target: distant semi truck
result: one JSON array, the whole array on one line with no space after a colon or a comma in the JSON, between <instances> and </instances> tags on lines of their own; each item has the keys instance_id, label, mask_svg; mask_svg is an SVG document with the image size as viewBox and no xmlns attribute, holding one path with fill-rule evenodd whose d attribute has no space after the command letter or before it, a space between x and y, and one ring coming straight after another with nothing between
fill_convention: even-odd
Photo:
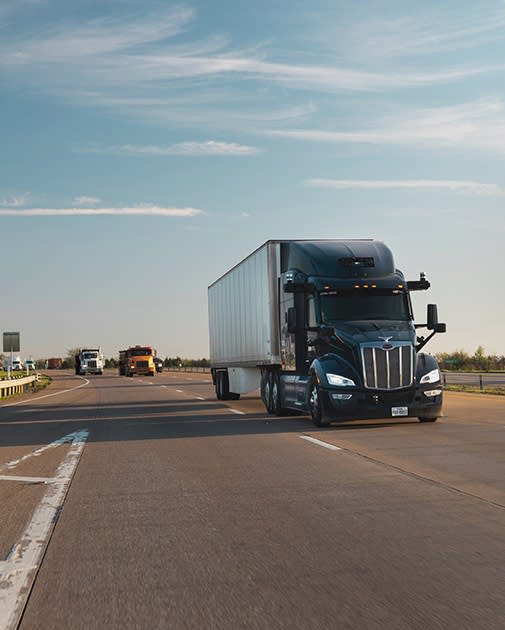
<instances>
[{"instance_id":1,"label":"distant semi truck","mask_svg":"<svg viewBox=\"0 0 505 630\"><path fill-rule=\"evenodd\" d=\"M62 358L58 357L54 357L46 360L46 369L60 369L62 366L63 362Z\"/></svg>"},{"instance_id":2,"label":"distant semi truck","mask_svg":"<svg viewBox=\"0 0 505 630\"><path fill-rule=\"evenodd\" d=\"M104 368L104 356L100 347L95 348L82 348L75 356L75 373L79 375L93 374L102 375Z\"/></svg>"},{"instance_id":3,"label":"distant semi truck","mask_svg":"<svg viewBox=\"0 0 505 630\"><path fill-rule=\"evenodd\" d=\"M3 369L7 370L16 371L20 371L24 369L24 366L21 357L17 356L12 358L12 362L10 359L5 359L3 363Z\"/></svg>"},{"instance_id":4,"label":"distant semi truck","mask_svg":"<svg viewBox=\"0 0 505 630\"><path fill-rule=\"evenodd\" d=\"M259 388L267 412L278 415L293 411L309 412L315 425L322 426L338 420L396 417L416 417L422 422L434 422L441 414L443 394L440 371L435 358L421 351L436 332L445 332L446 325L438 322L436 305L428 304L426 324L415 324L410 293L431 286L422 273L419 280L407 281L395 266L392 253L384 243L372 240L273 240L267 242L211 285L208 293L211 372L218 400L233 399ZM427 337L417 335L417 328L427 328L430 333Z\"/></svg>"},{"instance_id":5,"label":"distant semi truck","mask_svg":"<svg viewBox=\"0 0 505 630\"><path fill-rule=\"evenodd\" d=\"M157 351L150 346L135 345L119 352L119 374L131 377L135 375L145 375L154 376L156 373L156 367L154 361Z\"/></svg>"}]
</instances>

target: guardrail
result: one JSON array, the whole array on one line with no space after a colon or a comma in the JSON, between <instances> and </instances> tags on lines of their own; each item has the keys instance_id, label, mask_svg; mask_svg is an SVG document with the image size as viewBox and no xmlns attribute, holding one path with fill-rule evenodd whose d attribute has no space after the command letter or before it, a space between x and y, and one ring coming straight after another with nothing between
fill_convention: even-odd
<instances>
[{"instance_id":1,"label":"guardrail","mask_svg":"<svg viewBox=\"0 0 505 630\"><path fill-rule=\"evenodd\" d=\"M466 386L478 388L482 391L487 387L505 388L505 373L501 372L468 372L444 371L442 376L444 385L451 385Z\"/></svg>"},{"instance_id":2,"label":"guardrail","mask_svg":"<svg viewBox=\"0 0 505 630\"><path fill-rule=\"evenodd\" d=\"M6 398L10 396L28 391L28 389L33 387L35 382L38 382L39 378L39 374L35 374L33 375L11 379L0 380L0 399Z\"/></svg>"}]
</instances>

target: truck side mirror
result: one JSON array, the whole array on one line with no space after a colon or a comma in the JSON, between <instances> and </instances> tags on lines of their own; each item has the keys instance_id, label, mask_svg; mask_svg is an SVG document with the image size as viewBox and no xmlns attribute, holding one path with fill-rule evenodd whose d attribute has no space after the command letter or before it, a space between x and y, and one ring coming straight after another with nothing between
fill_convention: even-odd
<instances>
[{"instance_id":1,"label":"truck side mirror","mask_svg":"<svg viewBox=\"0 0 505 630\"><path fill-rule=\"evenodd\" d=\"M438 323L438 312L436 304L427 304L427 328L430 330L435 330L435 327Z\"/></svg>"},{"instance_id":2,"label":"truck side mirror","mask_svg":"<svg viewBox=\"0 0 505 630\"><path fill-rule=\"evenodd\" d=\"M287 327L288 333L293 334L295 334L297 329L296 315L296 311L295 307L289 307L287 311Z\"/></svg>"},{"instance_id":3,"label":"truck side mirror","mask_svg":"<svg viewBox=\"0 0 505 630\"><path fill-rule=\"evenodd\" d=\"M438 313L436 304L427 304L427 328L437 333L446 333L446 323L438 323Z\"/></svg>"}]
</instances>

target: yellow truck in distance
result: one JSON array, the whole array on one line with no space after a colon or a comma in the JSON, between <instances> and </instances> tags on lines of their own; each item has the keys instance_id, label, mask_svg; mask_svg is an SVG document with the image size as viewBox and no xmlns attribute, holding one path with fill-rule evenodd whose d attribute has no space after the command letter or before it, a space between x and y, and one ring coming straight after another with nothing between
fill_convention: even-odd
<instances>
[{"instance_id":1,"label":"yellow truck in distance","mask_svg":"<svg viewBox=\"0 0 505 630\"><path fill-rule=\"evenodd\" d=\"M156 367L154 361L157 351L150 346L145 346L135 345L119 352L119 375L132 377L135 375L145 375L154 376L156 373Z\"/></svg>"}]
</instances>

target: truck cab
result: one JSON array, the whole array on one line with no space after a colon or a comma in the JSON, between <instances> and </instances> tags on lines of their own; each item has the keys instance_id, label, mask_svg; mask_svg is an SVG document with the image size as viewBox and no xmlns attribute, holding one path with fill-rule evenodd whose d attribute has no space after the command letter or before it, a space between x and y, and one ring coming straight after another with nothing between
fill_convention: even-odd
<instances>
[{"instance_id":1,"label":"truck cab","mask_svg":"<svg viewBox=\"0 0 505 630\"><path fill-rule=\"evenodd\" d=\"M416 416L423 422L435 421L441 412L442 398L441 374L433 356L419 352L428 340L417 336L409 291L427 289L430 285L422 275L418 281L407 283L401 271L395 268L390 250L382 242L364 243L335 255L335 247L301 245L295 259L300 266L305 253L305 273L294 267L281 275L281 359L282 377L279 381L279 394L273 405L275 413L279 407L309 411L316 426L327 424L333 419L347 419ZM445 332L445 324L438 324L436 305L429 305L426 328L434 332Z\"/></svg>"}]
</instances>

